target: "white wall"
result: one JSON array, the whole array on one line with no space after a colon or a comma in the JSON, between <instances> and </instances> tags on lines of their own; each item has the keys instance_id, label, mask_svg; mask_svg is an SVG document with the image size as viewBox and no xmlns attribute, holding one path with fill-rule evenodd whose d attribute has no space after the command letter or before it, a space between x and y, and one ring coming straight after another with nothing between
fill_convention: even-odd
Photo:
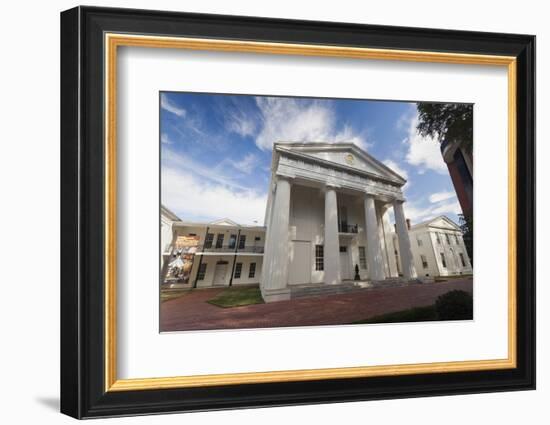
<instances>
[{"instance_id":1,"label":"white wall","mask_svg":"<svg viewBox=\"0 0 550 425\"><path fill-rule=\"evenodd\" d=\"M411 229L410 234L411 246L417 272L419 276L454 276L462 274L472 274L472 268L462 237L459 232L447 230L421 228L419 229ZM428 269L423 268L421 260L421 255L425 255L428 263ZM446 261L446 267L444 267L441 258L440 253L444 254ZM465 266L462 266L459 254L464 254ZM444 234L449 234L451 244L448 244ZM422 246L418 245L417 239L422 240ZM455 236L457 235L459 243L456 245ZM439 233L440 243L437 242L437 235Z\"/></svg>"},{"instance_id":2,"label":"white wall","mask_svg":"<svg viewBox=\"0 0 550 425\"><path fill-rule=\"evenodd\" d=\"M242 263L241 278L233 278L232 285L244 285L259 284L259 280L261 275L263 256L246 256L238 255L235 260L235 263ZM217 261L225 261L228 263L224 282L222 286L229 286L231 276L233 269L234 255L204 255L201 262L206 265L206 271L204 279L197 281L197 288L205 288L214 286L214 278ZM194 282L198 273L200 257L196 256L190 280L191 286ZM253 278L249 278L250 264L256 262L256 270Z\"/></svg>"},{"instance_id":3,"label":"white wall","mask_svg":"<svg viewBox=\"0 0 550 425\"><path fill-rule=\"evenodd\" d=\"M59 92L59 11L77 5L75 1L55 0L48 2L7 2L3 8L3 20L0 30L3 38L0 89L2 93L0 137L1 141L0 174L4 207L0 212L2 234L0 279L2 283L0 295L3 350L1 354L0 371L3 378L2 396L6 399L0 416L5 423L75 424L73 419L58 414L59 364ZM93 423L118 424L220 424L276 424L310 422L321 424L349 423L432 424L460 425L486 422L499 424L542 423L548 418L547 402L550 397L550 367L546 359L550 358L550 309L544 308L550 298L544 264L540 262L538 296L538 391L503 393L248 410L103 420ZM333 2L298 2L294 0L263 2L240 0L186 0L128 1L96 0L90 3L97 5L266 16L472 30L536 33L538 37L538 94L537 101L539 122L549 115L550 33L545 2L535 0L486 2L464 0L449 7L441 7L441 1L358 2L353 0ZM29 241L21 230L23 226L38 220L49 225L41 227L40 241L47 241L47 248L34 258L35 270L40 270L40 278L21 281L21 273L28 261L27 253ZM538 166L538 217L550 216L550 204L543 190L550 182L550 167ZM550 238L549 220L538 220L538 259L542 262L550 257L550 247L543 242ZM550 158L550 144L540 142L537 154L540 159ZM550 126L542 124L537 138L541 141L550 140Z\"/></svg>"},{"instance_id":4,"label":"white wall","mask_svg":"<svg viewBox=\"0 0 550 425\"><path fill-rule=\"evenodd\" d=\"M165 254L170 252L170 249L166 249L168 248L172 242L173 235L172 230L172 222L168 220L161 216L160 242L160 256L161 260L160 267L162 269L164 264Z\"/></svg>"},{"instance_id":5,"label":"white wall","mask_svg":"<svg viewBox=\"0 0 550 425\"><path fill-rule=\"evenodd\" d=\"M206 230L214 235L211 247L215 247L217 238L219 234L224 234L222 247L227 247L230 239L230 235L239 235L238 229L233 227L215 226L208 226L208 224L193 226L175 226L174 230L175 236L187 236L191 234L196 234L199 238L199 245L203 246L205 242ZM255 284L259 283L259 277L261 272L263 259L263 255L245 255L241 252L237 257L236 262L243 262L243 271L241 279L233 279L233 284ZM203 280L197 281L197 287L209 287L213 285L214 273L216 262L222 260L228 262L228 271L226 274L225 285L229 286L230 277L233 264L234 255L204 255L202 262L207 263L206 270L206 274ZM254 229L240 231L242 235L246 235L245 244L245 248L250 248L255 246L260 247L264 246L265 231ZM200 256L195 256L189 282L189 286L193 286L198 272L200 260ZM256 272L253 278L248 278L250 263L256 262ZM255 241L256 236L260 238L260 241ZM239 245L239 239L238 237L235 244Z\"/></svg>"},{"instance_id":6,"label":"white wall","mask_svg":"<svg viewBox=\"0 0 550 425\"><path fill-rule=\"evenodd\" d=\"M291 196L289 226L290 240L289 259L289 282L294 283L305 283L303 282L294 282L293 278L290 274L305 264L309 264L310 272L310 282L317 283L323 282L324 278L324 271L315 271L315 245L324 245L324 194L318 189L309 188L295 184L293 184L291 190ZM304 253L300 248L295 249L294 242L309 245L309 260L306 256L307 249ZM299 254L303 252L303 256Z\"/></svg>"},{"instance_id":7,"label":"white wall","mask_svg":"<svg viewBox=\"0 0 550 425\"><path fill-rule=\"evenodd\" d=\"M289 284L312 283L320 283L324 281L324 271L315 271L315 244L324 245L324 194L321 189L302 186L298 184L292 184L289 226L290 240L289 263ZM346 206L348 225L358 225L358 234L348 239L340 237L340 246L347 246L351 271L350 278L354 278L354 268L356 264L360 266L359 253L359 247L366 247L364 203L361 197L337 193L338 208ZM391 234L385 241L381 221L379 231L385 269L389 275L397 275L395 261L391 257L394 249ZM308 268L310 275L310 281L304 282L302 266ZM361 279L368 279L368 270L360 267L359 272ZM378 221L382 220L380 205L377 204ZM309 245L309 257L306 256L304 246ZM300 277L295 277L291 273L299 273ZM386 246L388 250L389 257L386 254Z\"/></svg>"}]
</instances>

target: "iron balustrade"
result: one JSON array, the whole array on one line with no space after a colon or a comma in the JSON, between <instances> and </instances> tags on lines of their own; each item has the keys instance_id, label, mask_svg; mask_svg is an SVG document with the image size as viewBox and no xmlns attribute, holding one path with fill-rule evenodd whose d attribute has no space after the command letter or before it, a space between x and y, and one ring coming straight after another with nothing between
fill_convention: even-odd
<instances>
[{"instance_id":1,"label":"iron balustrade","mask_svg":"<svg viewBox=\"0 0 550 425\"><path fill-rule=\"evenodd\" d=\"M358 225L356 224L352 224L340 223L339 226L339 232L342 233L358 233Z\"/></svg>"}]
</instances>

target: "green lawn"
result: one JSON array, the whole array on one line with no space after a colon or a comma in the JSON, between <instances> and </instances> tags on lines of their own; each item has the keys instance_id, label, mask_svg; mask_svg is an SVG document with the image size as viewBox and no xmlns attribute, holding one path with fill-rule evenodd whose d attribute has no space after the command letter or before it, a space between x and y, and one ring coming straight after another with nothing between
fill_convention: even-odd
<instances>
[{"instance_id":1,"label":"green lawn","mask_svg":"<svg viewBox=\"0 0 550 425\"><path fill-rule=\"evenodd\" d=\"M215 297L207 302L218 307L227 308L257 304L263 304L264 302L262 298L260 289L257 287L231 287L226 289Z\"/></svg>"},{"instance_id":2,"label":"green lawn","mask_svg":"<svg viewBox=\"0 0 550 425\"><path fill-rule=\"evenodd\" d=\"M352 324L362 324L385 323L413 322L432 321L438 320L437 314L434 304L429 306L419 307L385 314L371 317L371 318L355 322Z\"/></svg>"}]
</instances>

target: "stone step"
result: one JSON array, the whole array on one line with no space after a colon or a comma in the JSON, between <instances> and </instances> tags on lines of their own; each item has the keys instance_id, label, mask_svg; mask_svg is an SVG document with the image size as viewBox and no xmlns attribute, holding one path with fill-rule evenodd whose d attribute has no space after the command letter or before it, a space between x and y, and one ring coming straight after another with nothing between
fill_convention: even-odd
<instances>
[{"instance_id":1,"label":"stone step","mask_svg":"<svg viewBox=\"0 0 550 425\"><path fill-rule=\"evenodd\" d=\"M394 278L381 281L359 282L345 282L339 285L324 285L320 284L316 285L308 285L291 288L291 299L331 295L345 294L357 292L368 291L375 289L381 288L398 287L408 285L421 283L421 281L417 279L406 281L402 279Z\"/></svg>"}]
</instances>

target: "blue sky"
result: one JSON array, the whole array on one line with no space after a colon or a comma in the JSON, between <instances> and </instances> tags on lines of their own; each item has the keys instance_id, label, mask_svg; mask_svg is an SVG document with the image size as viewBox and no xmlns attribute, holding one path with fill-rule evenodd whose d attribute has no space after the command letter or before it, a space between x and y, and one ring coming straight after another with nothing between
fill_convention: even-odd
<instances>
[{"instance_id":1,"label":"blue sky","mask_svg":"<svg viewBox=\"0 0 550 425\"><path fill-rule=\"evenodd\" d=\"M435 140L422 137L416 133L417 114L415 104L406 102L336 99L303 98L164 92L160 94L161 170L161 202L185 221L209 221L226 217L242 224L263 224L273 144L278 141L348 143L354 143L407 179L404 191L406 199L405 212L414 224L439 215L446 215L457 223L460 209L451 180Z\"/></svg>"}]
</instances>

